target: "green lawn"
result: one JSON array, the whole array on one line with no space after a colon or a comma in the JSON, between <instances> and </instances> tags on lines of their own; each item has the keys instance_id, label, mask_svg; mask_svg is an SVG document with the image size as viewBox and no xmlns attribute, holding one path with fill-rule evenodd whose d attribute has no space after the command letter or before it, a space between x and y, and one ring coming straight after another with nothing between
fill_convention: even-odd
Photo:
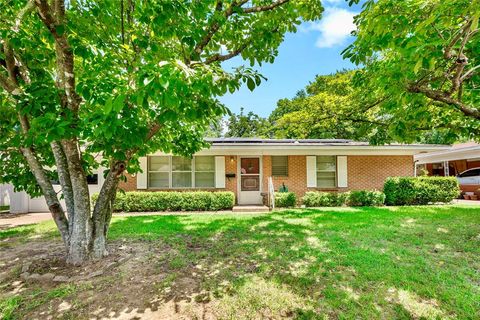
<instances>
[{"instance_id":1,"label":"green lawn","mask_svg":"<svg viewBox=\"0 0 480 320\"><path fill-rule=\"evenodd\" d=\"M441 319L445 318L480 319L480 207L438 206L434 207L308 209L277 212L272 214L156 216L114 217L109 237L112 245L132 247L135 256L109 274L90 281L74 284L60 298L51 292L55 290L63 293L65 285L28 283L20 293L12 294L11 284L2 282L0 310L14 319L38 316L40 312L71 319L88 319L99 308L107 315L112 311L118 314L127 306L131 308L151 308L152 300L157 301L153 311L172 301L187 301L179 307L182 312L195 314L199 306L214 318L238 319L279 318L320 319ZM51 222L38 225L0 231L0 253L15 250L17 246L28 246L32 241L59 242ZM12 268L10 282L19 275L20 264ZM58 306L65 300L72 306L66 311L60 312Z\"/></svg>"}]
</instances>

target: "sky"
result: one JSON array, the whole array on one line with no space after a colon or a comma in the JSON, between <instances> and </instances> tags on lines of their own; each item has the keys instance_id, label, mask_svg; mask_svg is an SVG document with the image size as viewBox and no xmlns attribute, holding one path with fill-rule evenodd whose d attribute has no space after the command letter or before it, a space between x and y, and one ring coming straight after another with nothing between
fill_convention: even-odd
<instances>
[{"instance_id":1,"label":"sky","mask_svg":"<svg viewBox=\"0 0 480 320\"><path fill-rule=\"evenodd\" d=\"M239 113L242 106L246 112L252 111L263 117L267 117L275 107L278 100L284 98L292 98L298 90L302 89L318 75L330 74L342 69L351 69L356 66L341 57L341 51L355 39L350 34L354 28L353 16L361 11L360 5L349 7L345 0L326 0L322 1L325 10L321 20L313 23L307 22L299 26L297 33L287 34L284 41L279 48L279 53L273 64L265 64L256 69L269 80L263 82L252 93L245 85L237 92L219 98L232 112ZM224 67L228 69L243 64L242 60L238 58L224 63Z\"/></svg>"}]
</instances>

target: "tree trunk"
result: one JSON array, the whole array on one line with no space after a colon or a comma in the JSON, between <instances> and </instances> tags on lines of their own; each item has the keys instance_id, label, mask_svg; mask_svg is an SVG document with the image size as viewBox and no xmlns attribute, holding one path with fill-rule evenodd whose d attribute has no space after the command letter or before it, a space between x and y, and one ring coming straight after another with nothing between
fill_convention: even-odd
<instances>
[{"instance_id":1,"label":"tree trunk","mask_svg":"<svg viewBox=\"0 0 480 320\"><path fill-rule=\"evenodd\" d=\"M67 160L72 189L74 208L73 222L71 222L72 228L70 231L70 243L67 262L74 264L80 264L89 259L89 248L91 240L91 226L90 203L90 197L86 178L86 174L83 168L79 144L76 140L63 140L62 144Z\"/></svg>"}]
</instances>

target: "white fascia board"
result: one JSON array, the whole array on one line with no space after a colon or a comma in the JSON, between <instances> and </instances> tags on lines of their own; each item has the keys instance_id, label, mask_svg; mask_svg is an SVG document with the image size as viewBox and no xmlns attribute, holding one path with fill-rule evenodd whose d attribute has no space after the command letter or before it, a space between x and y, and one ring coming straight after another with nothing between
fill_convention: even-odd
<instances>
[{"instance_id":1,"label":"white fascia board","mask_svg":"<svg viewBox=\"0 0 480 320\"><path fill-rule=\"evenodd\" d=\"M215 155L219 154L228 155L414 155L423 152L438 150L444 150L449 147L405 145L375 146L331 146L295 145L281 146L257 145L251 146L230 145L228 146L213 146L209 149L205 149L197 153L199 155Z\"/></svg>"},{"instance_id":2,"label":"white fascia board","mask_svg":"<svg viewBox=\"0 0 480 320\"><path fill-rule=\"evenodd\" d=\"M468 148L462 149L455 149L442 152L436 152L421 154L416 155L414 158L416 163L420 164L441 162L446 161L463 160L477 158L480 156L480 146Z\"/></svg>"}]
</instances>

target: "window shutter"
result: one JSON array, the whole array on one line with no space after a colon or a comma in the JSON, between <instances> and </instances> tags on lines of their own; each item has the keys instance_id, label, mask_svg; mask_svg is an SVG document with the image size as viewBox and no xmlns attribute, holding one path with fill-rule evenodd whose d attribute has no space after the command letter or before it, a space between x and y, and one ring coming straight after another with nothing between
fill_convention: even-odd
<instances>
[{"instance_id":1,"label":"window shutter","mask_svg":"<svg viewBox=\"0 0 480 320\"><path fill-rule=\"evenodd\" d=\"M307 156L306 159L307 183L307 187L316 187L316 183L317 179L316 174L316 156Z\"/></svg>"},{"instance_id":2,"label":"window shutter","mask_svg":"<svg viewBox=\"0 0 480 320\"><path fill-rule=\"evenodd\" d=\"M137 182L137 189L147 189L147 177L148 173L147 162L147 157L140 157L139 160L140 167L142 171L143 172L139 172L136 174Z\"/></svg>"},{"instance_id":3,"label":"window shutter","mask_svg":"<svg viewBox=\"0 0 480 320\"><path fill-rule=\"evenodd\" d=\"M337 159L337 171L338 187L339 187L343 188L348 187L348 176L347 163L347 156L338 156Z\"/></svg>"},{"instance_id":4,"label":"window shutter","mask_svg":"<svg viewBox=\"0 0 480 320\"><path fill-rule=\"evenodd\" d=\"M225 157L223 156L216 156L215 159L215 188L225 188Z\"/></svg>"}]
</instances>

